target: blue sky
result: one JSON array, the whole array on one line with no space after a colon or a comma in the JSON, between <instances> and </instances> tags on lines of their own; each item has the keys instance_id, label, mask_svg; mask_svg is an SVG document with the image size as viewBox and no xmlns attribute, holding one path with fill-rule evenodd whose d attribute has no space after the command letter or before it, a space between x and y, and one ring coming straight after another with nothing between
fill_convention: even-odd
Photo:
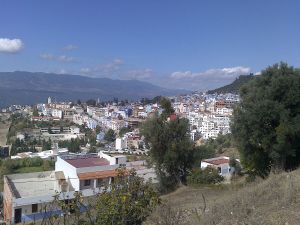
<instances>
[{"instance_id":1,"label":"blue sky","mask_svg":"<svg viewBox=\"0 0 300 225\"><path fill-rule=\"evenodd\" d=\"M258 72L267 66L280 61L285 61L296 67L300 67L300 1L296 0L250 0L241 1L237 0L178 1L172 0L109 0L105 1L79 0L53 0L49 1L31 0L24 1L10 0L2 0L0 10L0 71L12 71L19 70L77 74L94 77L109 77L115 79L137 79L154 83L165 87L201 90L217 87L230 82L241 73Z\"/></svg>"}]
</instances>

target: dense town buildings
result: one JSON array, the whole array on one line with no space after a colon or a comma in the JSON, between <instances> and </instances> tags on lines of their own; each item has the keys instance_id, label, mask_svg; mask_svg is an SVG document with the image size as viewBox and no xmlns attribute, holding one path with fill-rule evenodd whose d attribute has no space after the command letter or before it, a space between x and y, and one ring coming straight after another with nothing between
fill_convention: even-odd
<instances>
[{"instance_id":1,"label":"dense town buildings","mask_svg":"<svg viewBox=\"0 0 300 225\"><path fill-rule=\"evenodd\" d=\"M143 104L139 102L124 104L111 104L90 106L85 104L74 104L63 102L55 102L49 96L47 104L42 103L35 106L10 106L1 112L17 113L28 118L34 123L45 123L50 124L62 121L68 122L71 126L49 126L38 128L27 128L17 132L16 137L19 141L32 140L38 140L51 141L52 145L47 150L34 152L23 152L11 155L11 159L39 157L43 159L56 161L54 171L34 173L8 175L4 177L4 212L5 220L12 223L25 222L42 219L49 214L40 210L53 200L53 195L60 193L59 199L67 195L70 199L76 191L81 191L86 199L100 192L103 185L110 185L116 175L115 169L121 166L137 169L139 175L147 179L151 177L155 179L155 173L153 168L148 169L143 161L128 162L125 155L119 154L148 154L143 138L139 132L139 125L146 119L156 113L160 114L162 110L159 104L155 103ZM230 123L234 106L239 100L239 96L231 94L217 95L210 95L203 93L196 93L187 95L170 98L175 112L168 118L173 121L178 117L188 118L190 126L190 136L193 141L212 139L216 138L219 134L230 134ZM112 129L116 135L115 142L106 146L101 150L96 148L96 154L88 154L90 145L89 138L86 146L82 146L79 154L69 152L68 148L59 148L58 143L66 141L86 139L85 128L94 132L99 130L95 137L97 143L103 143L106 131ZM217 168L221 176L227 176L232 173L228 157L203 160L201 164L201 169L210 166ZM2 157L7 157L8 147L4 147ZM59 213L59 209L53 209L55 213ZM125 128L126 132L119 133ZM34 115L34 109L38 110ZM120 155L109 155L116 153ZM42 185L34 185L38 183Z\"/></svg>"}]
</instances>

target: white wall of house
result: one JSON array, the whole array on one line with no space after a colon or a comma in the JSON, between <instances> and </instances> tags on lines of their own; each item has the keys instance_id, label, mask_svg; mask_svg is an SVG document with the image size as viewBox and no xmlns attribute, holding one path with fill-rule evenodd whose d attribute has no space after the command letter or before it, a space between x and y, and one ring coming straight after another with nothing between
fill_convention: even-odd
<instances>
[{"instance_id":1,"label":"white wall of house","mask_svg":"<svg viewBox=\"0 0 300 225\"><path fill-rule=\"evenodd\" d=\"M117 138L116 140L116 144L115 146L116 150L121 150L127 148L127 138L123 137L124 138Z\"/></svg>"},{"instance_id":2,"label":"white wall of house","mask_svg":"<svg viewBox=\"0 0 300 225\"><path fill-rule=\"evenodd\" d=\"M77 170L75 167L68 163L64 160L59 157L57 157L57 160L55 164L55 171L63 171L65 176L66 180L68 180L70 184L71 184L75 191L79 191L80 189L80 183L79 179L77 175Z\"/></svg>"},{"instance_id":3,"label":"white wall of house","mask_svg":"<svg viewBox=\"0 0 300 225\"><path fill-rule=\"evenodd\" d=\"M220 175L225 176L233 172L233 168L230 167L228 163L227 163L216 165L206 162L203 162L202 160L201 164L201 168L203 169L209 167L209 166L218 169Z\"/></svg>"},{"instance_id":4,"label":"white wall of house","mask_svg":"<svg viewBox=\"0 0 300 225\"><path fill-rule=\"evenodd\" d=\"M104 158L110 162L110 165L123 164L125 164L127 160L126 156L121 155L119 156L111 156L100 151L98 155L102 158Z\"/></svg>"}]
</instances>

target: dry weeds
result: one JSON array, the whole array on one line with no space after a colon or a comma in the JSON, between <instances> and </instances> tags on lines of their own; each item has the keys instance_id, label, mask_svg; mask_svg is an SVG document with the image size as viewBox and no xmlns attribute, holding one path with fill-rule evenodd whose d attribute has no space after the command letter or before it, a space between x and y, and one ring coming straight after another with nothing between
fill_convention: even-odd
<instances>
[{"instance_id":1,"label":"dry weeds","mask_svg":"<svg viewBox=\"0 0 300 225\"><path fill-rule=\"evenodd\" d=\"M253 183L246 183L240 187L229 185L222 188L210 187L194 189L189 187L183 188L175 192L163 197L166 203L153 214L146 224L163 225L171 225L175 223L166 223L168 218L178 219L176 224L181 225L250 225L300 225L300 169L289 173L271 174L269 178L265 180L259 180ZM205 197L205 202L202 197L202 193ZM164 223L158 222L164 219ZM164 206L168 209L163 209Z\"/></svg>"}]
</instances>

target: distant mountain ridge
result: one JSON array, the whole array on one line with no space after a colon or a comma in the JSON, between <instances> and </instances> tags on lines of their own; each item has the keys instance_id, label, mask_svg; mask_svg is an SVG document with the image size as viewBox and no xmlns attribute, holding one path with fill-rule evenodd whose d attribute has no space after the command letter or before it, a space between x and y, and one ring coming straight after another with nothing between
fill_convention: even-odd
<instances>
[{"instance_id":1,"label":"distant mountain ridge","mask_svg":"<svg viewBox=\"0 0 300 225\"><path fill-rule=\"evenodd\" d=\"M245 84L254 78L254 75L252 74L248 75L241 75L234 81L230 84L213 90L210 90L206 93L210 94L219 93L217 94L224 93L233 93L238 94L240 88Z\"/></svg>"},{"instance_id":2,"label":"distant mountain ridge","mask_svg":"<svg viewBox=\"0 0 300 225\"><path fill-rule=\"evenodd\" d=\"M45 102L48 96L50 96L58 101L62 100L75 101L78 99L84 100L91 99L109 100L115 97L122 99L137 100L141 98L152 98L158 95L169 96L179 94L187 91L167 89L146 82L135 80L115 80L107 78L93 78L77 75L65 75L50 73L45 73L39 72L35 73L29 72L17 71L15 72L0 72L0 107L2 107L13 104L34 104L40 102Z\"/></svg>"}]
</instances>

